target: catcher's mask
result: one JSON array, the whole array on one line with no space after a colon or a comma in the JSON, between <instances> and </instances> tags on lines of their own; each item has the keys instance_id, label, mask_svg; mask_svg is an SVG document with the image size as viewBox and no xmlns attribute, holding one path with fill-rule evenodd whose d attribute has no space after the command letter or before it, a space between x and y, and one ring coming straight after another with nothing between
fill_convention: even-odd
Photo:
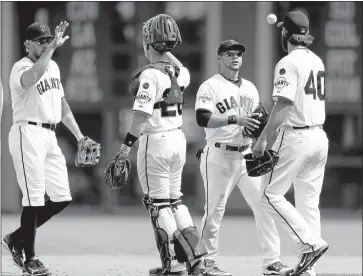
<instances>
[{"instance_id":1,"label":"catcher's mask","mask_svg":"<svg viewBox=\"0 0 363 276\"><path fill-rule=\"evenodd\" d=\"M181 35L177 24L174 19L170 16L165 14L160 14L151 18L144 23L142 28L142 32L143 38L147 45L152 45L153 49L161 53L170 51L178 44L182 43Z\"/></svg>"}]
</instances>

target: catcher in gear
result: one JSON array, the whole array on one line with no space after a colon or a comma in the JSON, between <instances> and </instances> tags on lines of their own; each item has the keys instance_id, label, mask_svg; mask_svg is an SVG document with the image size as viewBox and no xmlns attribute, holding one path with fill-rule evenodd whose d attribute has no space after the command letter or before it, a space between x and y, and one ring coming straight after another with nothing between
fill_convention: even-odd
<instances>
[{"instance_id":1,"label":"catcher in gear","mask_svg":"<svg viewBox=\"0 0 363 276\"><path fill-rule=\"evenodd\" d=\"M145 22L142 29L144 54L150 64L135 71L132 75L129 93L134 97L133 114L130 129L119 151L107 167L105 171L105 178L107 185L113 188L123 187L131 168L128 160L131 147L139 139L139 147L137 155L137 167L139 179L144 193L142 201L150 216L161 261L162 267L150 269L149 274L153 276L162 275L202 275L204 267L203 263L200 259L206 252L204 244L200 242L199 235L187 208L183 203L181 189L181 176L186 157L186 142L184 134L181 129L182 119L183 94L190 82L190 75L188 70L170 51L182 41L178 26L172 17L164 14L159 14Z\"/></svg>"}]
</instances>

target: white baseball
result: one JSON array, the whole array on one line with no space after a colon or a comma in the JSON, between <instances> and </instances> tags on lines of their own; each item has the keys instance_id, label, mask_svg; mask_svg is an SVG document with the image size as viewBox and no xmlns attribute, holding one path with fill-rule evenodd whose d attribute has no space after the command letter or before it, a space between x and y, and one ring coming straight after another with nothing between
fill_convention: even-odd
<instances>
[{"instance_id":1,"label":"white baseball","mask_svg":"<svg viewBox=\"0 0 363 276\"><path fill-rule=\"evenodd\" d=\"M269 14L267 17L267 22L270 24L275 24L277 22L277 18L275 14Z\"/></svg>"}]
</instances>

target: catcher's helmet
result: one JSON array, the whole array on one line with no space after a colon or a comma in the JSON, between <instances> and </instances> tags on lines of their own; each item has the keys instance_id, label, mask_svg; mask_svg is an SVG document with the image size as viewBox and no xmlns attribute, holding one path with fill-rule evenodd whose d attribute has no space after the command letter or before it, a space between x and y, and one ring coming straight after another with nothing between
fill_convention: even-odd
<instances>
[{"instance_id":1,"label":"catcher's helmet","mask_svg":"<svg viewBox=\"0 0 363 276\"><path fill-rule=\"evenodd\" d=\"M144 23L142 29L143 38L146 43L150 45L156 50L160 52L166 52L170 51L178 44L182 43L182 41L179 29L175 21L171 16L164 14L159 14L151 18Z\"/></svg>"}]
</instances>

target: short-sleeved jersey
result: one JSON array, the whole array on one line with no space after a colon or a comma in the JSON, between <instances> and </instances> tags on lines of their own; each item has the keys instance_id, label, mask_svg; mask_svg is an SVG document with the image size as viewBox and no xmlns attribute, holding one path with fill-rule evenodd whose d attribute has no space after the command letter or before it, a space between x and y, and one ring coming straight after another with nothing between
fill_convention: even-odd
<instances>
[{"instance_id":1,"label":"short-sleeved jersey","mask_svg":"<svg viewBox=\"0 0 363 276\"><path fill-rule=\"evenodd\" d=\"M241 78L241 83L240 87L225 78L220 74L216 74L204 82L199 88L196 99L195 110L202 109L210 111L213 114L228 116L233 115L242 115L249 114L257 107L259 100L259 94L254 84L247 80ZM251 143L251 139L247 137L243 137L242 130L244 128L234 124L216 128L204 128L205 130L207 143L215 144L215 142L226 143L232 145L247 145Z\"/></svg>"},{"instance_id":2,"label":"short-sleeved jersey","mask_svg":"<svg viewBox=\"0 0 363 276\"><path fill-rule=\"evenodd\" d=\"M34 64L29 58L25 57L14 64L10 76L10 85L13 114L13 122L26 121L32 121L42 123L51 123L56 124L61 121L61 98L64 97L64 92L61 83L59 66L55 62L51 60L44 74L36 84L28 88L23 88L21 84L21 78L22 74L31 68Z\"/></svg>"},{"instance_id":3,"label":"short-sleeved jersey","mask_svg":"<svg viewBox=\"0 0 363 276\"><path fill-rule=\"evenodd\" d=\"M138 111L144 112L150 117L146 124L144 132L146 133L150 133L166 131L177 128L182 126L182 104L176 104L171 106L167 106L163 108L154 108L155 103L161 102L164 98L164 92L171 88L171 81L169 75L157 69L150 68L143 71L139 77L140 83L133 107L133 112ZM178 76L173 67L169 65L169 68L173 73L177 80L178 84L181 88L182 91L190 84L190 75L188 69L184 67L181 67Z\"/></svg>"},{"instance_id":4,"label":"short-sleeved jersey","mask_svg":"<svg viewBox=\"0 0 363 276\"><path fill-rule=\"evenodd\" d=\"M308 49L304 48L297 48L279 61L275 68L273 97L284 97L294 102L282 126L291 126L295 127L312 126L320 125L324 124L326 116L325 111L325 68L323 62L318 56Z\"/></svg>"}]
</instances>

